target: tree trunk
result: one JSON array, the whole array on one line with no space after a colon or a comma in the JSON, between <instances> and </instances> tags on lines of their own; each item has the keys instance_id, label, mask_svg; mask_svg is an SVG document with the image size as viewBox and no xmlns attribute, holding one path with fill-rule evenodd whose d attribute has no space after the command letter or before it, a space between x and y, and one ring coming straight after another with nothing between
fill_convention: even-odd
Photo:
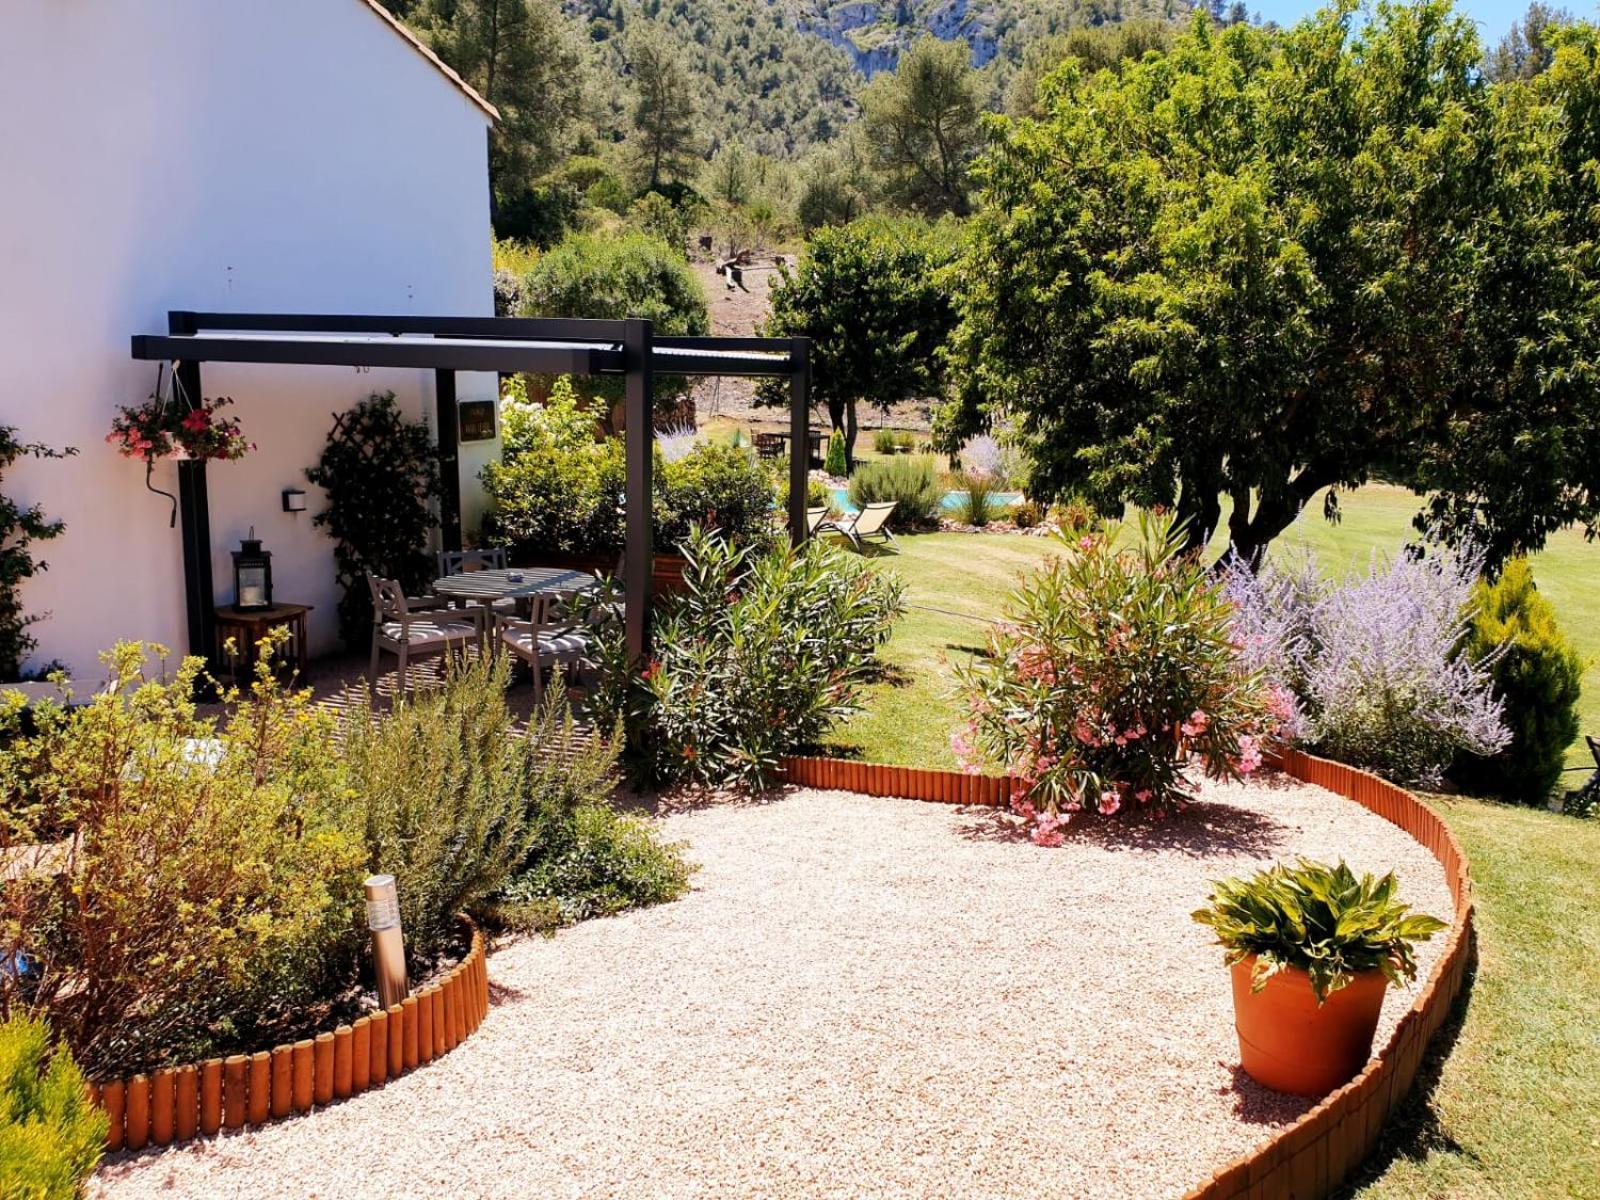
<instances>
[{"instance_id":1,"label":"tree trunk","mask_svg":"<svg viewBox=\"0 0 1600 1200\"><path fill-rule=\"evenodd\" d=\"M847 472L853 472L855 464L854 449L858 434L857 407L855 400L851 400L846 407L845 444L845 452Z\"/></svg>"}]
</instances>

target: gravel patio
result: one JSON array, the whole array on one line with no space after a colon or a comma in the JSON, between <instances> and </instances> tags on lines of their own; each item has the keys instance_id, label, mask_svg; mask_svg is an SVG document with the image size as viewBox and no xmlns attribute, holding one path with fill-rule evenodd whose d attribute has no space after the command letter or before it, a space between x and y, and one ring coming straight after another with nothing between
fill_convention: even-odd
<instances>
[{"instance_id":1,"label":"gravel patio","mask_svg":"<svg viewBox=\"0 0 1600 1200\"><path fill-rule=\"evenodd\" d=\"M1227 975L1206 930L1188 920L1213 878L1301 853L1399 873L1404 899L1445 919L1452 910L1442 871L1428 853L1389 823L1323 790L1272 776L1241 786L1210 786L1186 815L1160 824L1083 823L1057 851L1034 848L994 812L831 792L793 791L764 803L706 807L663 817L703 866L683 901L508 945L490 960L496 1005L478 1034L446 1058L374 1092L276 1127L105 1162L91 1188L100 1197L677 1197L1174 1197L1303 1111L1310 1102L1265 1092L1237 1071ZM1381 1043L1407 1003L1391 994L1378 1035ZM1442 949L1442 936L1418 949L1424 973Z\"/></svg>"}]
</instances>

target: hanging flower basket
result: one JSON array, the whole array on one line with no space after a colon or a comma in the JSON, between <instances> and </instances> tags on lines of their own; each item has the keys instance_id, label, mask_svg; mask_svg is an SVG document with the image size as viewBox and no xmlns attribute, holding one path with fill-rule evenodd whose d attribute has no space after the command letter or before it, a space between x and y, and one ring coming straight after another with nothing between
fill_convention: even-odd
<instances>
[{"instance_id":1,"label":"hanging flower basket","mask_svg":"<svg viewBox=\"0 0 1600 1200\"><path fill-rule=\"evenodd\" d=\"M171 396L163 396L160 375L151 397L141 405L120 407L106 440L124 456L152 463L161 459L210 461L240 459L256 447L245 439L237 418L219 415L222 408L234 402L226 397L195 401L184 394L174 373Z\"/></svg>"}]
</instances>

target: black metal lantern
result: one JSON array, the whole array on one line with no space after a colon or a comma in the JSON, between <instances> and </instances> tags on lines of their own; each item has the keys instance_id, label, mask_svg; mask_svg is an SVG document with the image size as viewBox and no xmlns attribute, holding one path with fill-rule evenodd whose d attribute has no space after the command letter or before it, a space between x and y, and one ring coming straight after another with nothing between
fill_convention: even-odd
<instances>
[{"instance_id":1,"label":"black metal lantern","mask_svg":"<svg viewBox=\"0 0 1600 1200\"><path fill-rule=\"evenodd\" d=\"M272 601L271 553L262 550L262 543L253 537L253 527L250 536L242 540L240 549L232 552L235 589L235 608L243 612L271 608Z\"/></svg>"}]
</instances>

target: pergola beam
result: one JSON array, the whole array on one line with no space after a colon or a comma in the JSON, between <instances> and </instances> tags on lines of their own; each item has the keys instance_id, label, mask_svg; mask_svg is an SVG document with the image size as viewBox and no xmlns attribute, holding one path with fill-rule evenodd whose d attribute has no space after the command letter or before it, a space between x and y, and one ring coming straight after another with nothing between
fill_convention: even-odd
<instances>
[{"instance_id":1,"label":"pergola beam","mask_svg":"<svg viewBox=\"0 0 1600 1200\"><path fill-rule=\"evenodd\" d=\"M383 340L373 335L338 337L280 338L199 334L176 336L136 335L132 340L132 357L150 361L181 361L438 369L464 371L591 375L623 372L621 351L589 346L567 346L509 341L497 345L492 339L450 340L433 337Z\"/></svg>"}]
</instances>

